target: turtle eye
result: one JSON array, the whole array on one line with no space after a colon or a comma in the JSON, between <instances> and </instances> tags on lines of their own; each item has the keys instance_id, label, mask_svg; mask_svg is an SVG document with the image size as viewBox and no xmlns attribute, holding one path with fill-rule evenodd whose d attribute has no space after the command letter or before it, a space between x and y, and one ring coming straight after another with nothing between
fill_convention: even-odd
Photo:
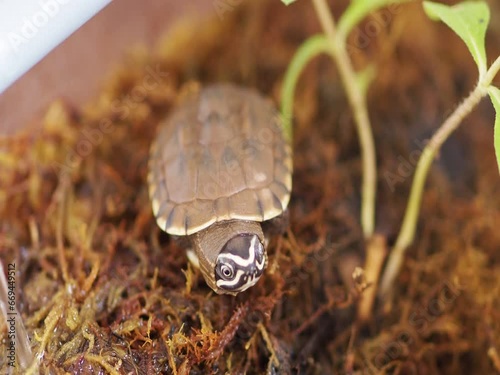
<instances>
[{"instance_id":1,"label":"turtle eye","mask_svg":"<svg viewBox=\"0 0 500 375\"><path fill-rule=\"evenodd\" d=\"M221 264L219 268L219 273L222 278L226 280L229 280L233 279L235 274L232 266L226 263L222 264Z\"/></svg>"}]
</instances>

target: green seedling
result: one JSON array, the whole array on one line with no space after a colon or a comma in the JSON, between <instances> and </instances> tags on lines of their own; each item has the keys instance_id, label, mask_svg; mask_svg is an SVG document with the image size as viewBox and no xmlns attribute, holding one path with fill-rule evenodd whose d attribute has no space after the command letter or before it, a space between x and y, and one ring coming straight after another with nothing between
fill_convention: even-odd
<instances>
[{"instance_id":1,"label":"green seedling","mask_svg":"<svg viewBox=\"0 0 500 375\"><path fill-rule=\"evenodd\" d=\"M385 255L384 241L379 241L374 231L375 225L376 175L375 147L366 104L366 93L375 74L375 68L370 66L359 72L355 71L349 58L346 39L359 22L371 13L381 8L405 2L407 0L353 0L341 16L336 24L325 0L312 0L323 30L323 34L312 36L301 45L290 63L284 79L281 102L281 108L285 122L285 127L291 137L294 90L301 72L311 59L322 53L329 54L336 65L353 113L361 147L362 171L362 193L361 224L367 244L366 253L366 261L367 280L377 286L381 266L372 267L375 264L382 264L379 258ZM431 2L424 2L424 9L430 18L443 21L464 41L477 65L479 73L478 83L471 93L442 124L423 151L417 165L403 222L396 242L390 254L383 276L378 294L385 299L389 296L404 259L404 254L414 239L423 190L429 169L442 144L466 117L486 95L490 96L496 111L494 139L497 161L500 168L500 90L492 85L492 81L500 69L500 57L488 69L485 48L485 36L489 21L489 8L485 2L466 2L453 6L448 6ZM369 318L376 288L372 288L362 300L358 312L358 317L362 322ZM288 5L294 0L281 0Z\"/></svg>"},{"instance_id":2,"label":"green seedling","mask_svg":"<svg viewBox=\"0 0 500 375\"><path fill-rule=\"evenodd\" d=\"M355 70L349 57L347 38L357 24L371 13L385 6L406 2L407 0L353 0L340 18L337 26L325 0L312 0L323 30L323 34L312 36L301 45L290 63L284 78L281 101L281 109L284 120L284 126L291 139L292 129L293 100L297 81L304 67L316 56L323 53L329 55L337 68L349 103L353 113L360 145L362 169L361 207L360 220L366 244L366 278L376 285L386 251L385 246L385 241L374 233L377 171L375 146L366 103L366 94L376 73L375 67L370 65L359 71ZM376 292L375 288L366 290L361 300L358 314L359 320L366 321L369 317ZM281 0L287 5L292 1Z\"/></svg>"},{"instance_id":3,"label":"green seedling","mask_svg":"<svg viewBox=\"0 0 500 375\"><path fill-rule=\"evenodd\" d=\"M478 82L472 91L438 129L424 149L417 165L403 222L396 242L388 260L380 286L379 295L385 297L390 295L396 278L399 273L404 258L404 254L414 239L424 185L431 164L442 145L451 134L473 110L483 98L489 94L496 111L494 140L497 162L500 170L500 138L499 134L500 90L491 84L500 69L500 57L498 57L488 69L485 48L485 38L490 16L488 5L484 2L475 2L467 1L454 6L450 6L426 1L422 4L426 13L431 19L442 21L448 26L464 41L476 63L479 74Z\"/></svg>"},{"instance_id":4,"label":"green seedling","mask_svg":"<svg viewBox=\"0 0 500 375\"><path fill-rule=\"evenodd\" d=\"M365 238L369 240L373 234L375 226L375 213L376 179L377 174L374 142L366 104L366 93L371 81L375 75L374 67L370 66L359 72L355 71L348 55L347 37L356 25L372 12L385 6L405 2L409 0L353 0L340 18L337 27L325 0L313 0L313 4L323 29L324 33L310 37L301 45L290 63L284 78L281 103L281 109L285 122L284 126L288 134L292 134L291 125L293 102L296 84L303 69L313 58L323 53L331 56L338 69L348 100L353 111L361 149L362 166L363 170L361 218L361 223ZM282 0L286 5L291 4L295 0Z\"/></svg>"}]
</instances>

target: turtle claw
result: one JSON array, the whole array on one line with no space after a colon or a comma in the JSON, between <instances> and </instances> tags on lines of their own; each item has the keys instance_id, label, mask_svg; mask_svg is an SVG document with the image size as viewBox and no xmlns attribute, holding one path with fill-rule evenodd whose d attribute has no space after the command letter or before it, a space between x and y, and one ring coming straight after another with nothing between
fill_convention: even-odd
<instances>
[{"instance_id":1,"label":"turtle claw","mask_svg":"<svg viewBox=\"0 0 500 375\"><path fill-rule=\"evenodd\" d=\"M270 238L269 235L265 235L264 240L264 247L267 248L268 248L269 242L270 242Z\"/></svg>"},{"instance_id":2,"label":"turtle claw","mask_svg":"<svg viewBox=\"0 0 500 375\"><path fill-rule=\"evenodd\" d=\"M187 257L189 261L194 267L198 269L200 268L200 264L199 259L195 252L192 248L188 248L186 252L187 253Z\"/></svg>"}]
</instances>

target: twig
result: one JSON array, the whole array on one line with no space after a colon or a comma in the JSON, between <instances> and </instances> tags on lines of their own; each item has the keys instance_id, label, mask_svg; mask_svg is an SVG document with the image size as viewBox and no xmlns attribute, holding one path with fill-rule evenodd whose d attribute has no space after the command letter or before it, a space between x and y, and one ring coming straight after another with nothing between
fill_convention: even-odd
<instances>
[{"instance_id":1,"label":"twig","mask_svg":"<svg viewBox=\"0 0 500 375\"><path fill-rule=\"evenodd\" d=\"M386 240L385 236L379 235L374 235L367 243L366 259L365 263L366 265L364 278L371 285L361 294L357 312L357 316L359 324L364 324L370 320L373 306L377 292L377 287L382 267L387 253Z\"/></svg>"},{"instance_id":2,"label":"twig","mask_svg":"<svg viewBox=\"0 0 500 375\"><path fill-rule=\"evenodd\" d=\"M56 237L57 251L63 279L66 284L69 280L68 265L65 253L63 235L66 220L67 204L67 197L68 187L70 183L70 177L66 174L61 174L60 181L59 185L55 193L58 195L58 209L56 223Z\"/></svg>"}]
</instances>

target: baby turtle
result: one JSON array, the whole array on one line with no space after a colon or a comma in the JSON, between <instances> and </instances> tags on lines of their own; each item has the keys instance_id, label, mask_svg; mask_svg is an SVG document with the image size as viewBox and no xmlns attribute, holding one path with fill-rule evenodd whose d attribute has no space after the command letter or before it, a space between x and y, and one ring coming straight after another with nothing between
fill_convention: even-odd
<instances>
[{"instance_id":1,"label":"baby turtle","mask_svg":"<svg viewBox=\"0 0 500 375\"><path fill-rule=\"evenodd\" d=\"M290 141L285 137L279 115L272 103L253 90L228 84L218 84L200 90L177 107L161 126L156 140L151 147L148 178L149 192L156 221L160 228L171 235L189 237L193 249L188 254L195 265L199 266L208 285L219 294L237 294L254 285L260 277L267 264L266 243L260 223L279 216L286 210L290 197L292 182L292 155Z\"/></svg>"}]
</instances>

